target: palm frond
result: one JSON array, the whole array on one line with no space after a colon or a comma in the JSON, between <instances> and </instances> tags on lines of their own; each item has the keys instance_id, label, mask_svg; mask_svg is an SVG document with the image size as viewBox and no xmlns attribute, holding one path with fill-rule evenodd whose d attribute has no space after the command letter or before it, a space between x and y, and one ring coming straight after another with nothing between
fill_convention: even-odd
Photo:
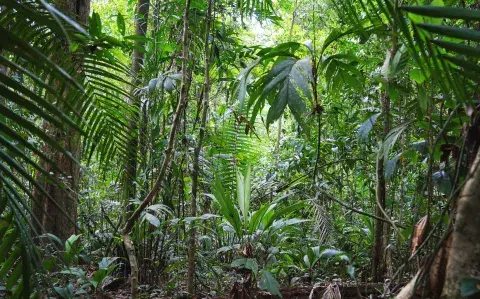
<instances>
[{"instance_id":1,"label":"palm frond","mask_svg":"<svg viewBox=\"0 0 480 299\"><path fill-rule=\"evenodd\" d=\"M37 282L31 275L42 268L38 251L32 237L41 235L41 226L32 209L32 205L39 200L31 188L53 201L49 194L39 183L39 178L60 188L66 188L53 172L64 175L44 149L49 148L62 154L74 163L80 163L79 159L66 149L51 132L69 132L85 139L83 152L89 159L96 153L98 160L106 165L114 157L125 153L127 119L136 112L124 102L131 95L117 86L128 85L128 68L110 57L108 50L114 45L92 39L82 27L45 2L41 1L18 2L13 0L2 0L0 15L0 68L0 204L0 232L3 240L0 250L3 264L0 270L0 283L13 298L26 297ZM72 43L77 43L77 49L72 49Z\"/></svg>"},{"instance_id":2,"label":"palm frond","mask_svg":"<svg viewBox=\"0 0 480 299\"><path fill-rule=\"evenodd\" d=\"M312 207L311 211L315 220L314 223L314 229L318 232L319 245L323 245L327 242L329 234L333 231L332 221L325 209L324 203L322 202L320 198L311 199Z\"/></svg>"}]
</instances>

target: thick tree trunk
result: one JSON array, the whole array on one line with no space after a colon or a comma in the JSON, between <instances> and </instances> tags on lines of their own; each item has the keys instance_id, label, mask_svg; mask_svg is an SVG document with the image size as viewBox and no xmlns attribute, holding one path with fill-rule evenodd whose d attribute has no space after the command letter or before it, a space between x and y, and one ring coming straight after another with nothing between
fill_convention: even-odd
<instances>
[{"instance_id":1,"label":"thick tree trunk","mask_svg":"<svg viewBox=\"0 0 480 299\"><path fill-rule=\"evenodd\" d=\"M478 278L480 271L480 242L478 237L480 233L480 155L479 147L480 143L480 115L477 114L474 118L472 124L467 130L465 147L466 161L469 166L469 174L462 190L456 202L456 213L451 216L456 218L453 223L453 230L446 241L442 244L440 249L436 254L433 262L429 269L421 269L418 273L429 272L429 291L432 298L462 298L460 290L460 285L463 279L470 278ZM406 285L396 297L398 299L405 299L414 296L416 289L422 286L416 281L423 276L418 274L407 286ZM480 298L480 292L476 294L467 298Z\"/></svg>"},{"instance_id":2,"label":"thick tree trunk","mask_svg":"<svg viewBox=\"0 0 480 299\"><path fill-rule=\"evenodd\" d=\"M477 151L476 157L470 169L470 178L466 183L459 197L457 205L457 213L453 231L448 240L436 255L433 263L429 270L429 289L426 293L431 293L431 298L438 298L441 292L441 298L449 299L462 298L460 291L460 284L463 279L468 278L478 278L480 270L480 242L478 238L480 234L480 197L480 151ZM417 288L423 286L418 281L422 273L426 271L422 269L417 274L402 290L396 297L398 299L407 299L413 297ZM480 298L480 293L478 293L467 298ZM446 251L448 258L443 258ZM445 270L445 261L447 265Z\"/></svg>"},{"instance_id":3,"label":"thick tree trunk","mask_svg":"<svg viewBox=\"0 0 480 299\"><path fill-rule=\"evenodd\" d=\"M32 206L33 213L38 220L42 227L37 227L38 232L47 232L55 235L64 241L71 235L77 232L76 222L77 216L78 194L78 185L80 178L80 165L64 154L48 146L44 146L44 153L56 164L57 168L63 171L63 174L55 173L51 164L46 161L39 161L44 169L53 174L63 186L63 188L51 183L46 177L41 174L36 174L39 181L50 197L35 189L34 194L37 200ZM62 131L45 123L43 129L68 151L76 161L80 161L80 135L73 129ZM63 12L83 25L87 25L90 8L90 0L60 0L55 3L56 8ZM71 74L80 82L84 74L81 71L82 61L76 57L75 61L73 65L74 74ZM68 47L64 46L66 55L68 55Z\"/></svg>"},{"instance_id":4,"label":"thick tree trunk","mask_svg":"<svg viewBox=\"0 0 480 299\"><path fill-rule=\"evenodd\" d=\"M194 151L194 156L192 176L192 190L191 213L191 217L196 217L197 211L198 180L200 167L199 166L199 160L206 129L206 125L209 103L210 79L210 53L209 49L210 45L210 40L209 42L211 20L212 8L212 0L208 0L208 5L206 17L205 36L205 47L204 51L205 59L204 88L203 107L201 122L199 132L199 137L197 145ZM195 222L192 221L191 226L188 253L187 291L191 297L194 295L195 257L196 245L196 231Z\"/></svg>"},{"instance_id":5,"label":"thick tree trunk","mask_svg":"<svg viewBox=\"0 0 480 299\"><path fill-rule=\"evenodd\" d=\"M462 298L460 295L460 283L463 279L473 277L478 278L480 271L480 169L480 151L477 150L476 157L470 169L470 178L465 185L458 200L457 207L457 213L454 226L446 271L446 277L443 292L444 298ZM474 298L480 298L479 294Z\"/></svg>"}]
</instances>

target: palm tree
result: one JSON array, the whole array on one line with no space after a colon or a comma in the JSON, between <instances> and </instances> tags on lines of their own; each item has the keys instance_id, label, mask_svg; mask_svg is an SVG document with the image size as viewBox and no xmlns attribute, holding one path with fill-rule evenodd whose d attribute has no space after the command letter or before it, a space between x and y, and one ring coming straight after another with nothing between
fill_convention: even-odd
<instances>
[{"instance_id":1,"label":"palm tree","mask_svg":"<svg viewBox=\"0 0 480 299\"><path fill-rule=\"evenodd\" d=\"M13 298L21 296L27 297L38 280L31 280L33 272L42 270L42 261L33 239L59 240L48 232L58 234L62 240L75 230L78 173L80 165L80 150L87 162L95 155L104 166L113 155L121 155L125 153L127 118L136 111L126 105L122 99L130 94L119 88L128 75L128 69L109 55L109 48L123 45L106 37L96 21L91 23L88 31L61 11L74 16L79 22L86 23L89 11L88 1L74 11L70 2L63 2L55 8L43 0L22 2L7 0L2 2L0 17L0 64L2 68L0 75L0 165L0 214L2 225L1 230L0 262L4 262L0 270L0 281L9 275L6 290Z\"/></svg>"}]
</instances>

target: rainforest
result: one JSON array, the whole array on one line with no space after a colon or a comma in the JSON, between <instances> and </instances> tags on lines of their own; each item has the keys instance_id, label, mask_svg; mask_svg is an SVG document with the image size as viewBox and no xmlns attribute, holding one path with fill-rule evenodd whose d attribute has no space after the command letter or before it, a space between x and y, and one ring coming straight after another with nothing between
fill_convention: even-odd
<instances>
[{"instance_id":1,"label":"rainforest","mask_svg":"<svg viewBox=\"0 0 480 299\"><path fill-rule=\"evenodd\" d=\"M469 0L0 0L0 298L207 298L214 299L480 298L480 1Z\"/></svg>"}]
</instances>

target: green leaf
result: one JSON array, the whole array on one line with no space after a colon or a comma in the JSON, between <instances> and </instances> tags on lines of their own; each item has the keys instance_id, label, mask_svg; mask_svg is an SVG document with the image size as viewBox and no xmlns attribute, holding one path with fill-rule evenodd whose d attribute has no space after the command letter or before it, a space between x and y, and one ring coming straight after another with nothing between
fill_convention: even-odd
<instances>
[{"instance_id":1,"label":"green leaf","mask_svg":"<svg viewBox=\"0 0 480 299\"><path fill-rule=\"evenodd\" d=\"M91 14L93 15L90 17L89 27L89 31L90 35L96 37L100 37L101 35L102 26L101 21L100 15L96 12L95 11Z\"/></svg>"},{"instance_id":2,"label":"green leaf","mask_svg":"<svg viewBox=\"0 0 480 299\"><path fill-rule=\"evenodd\" d=\"M270 95L274 99L268 112L266 122L267 128L281 116L287 105L290 109L295 118L300 125L305 128L304 123L304 119L306 111L306 106L304 98L311 99L310 82L312 82L311 63L309 58L299 60L294 58L288 58L279 62L271 69L269 73L260 80L261 85L257 87L257 96L252 96L251 100L263 103ZM255 118L256 114L252 114L252 121ZM249 107L252 105L249 102Z\"/></svg>"},{"instance_id":3,"label":"green leaf","mask_svg":"<svg viewBox=\"0 0 480 299\"><path fill-rule=\"evenodd\" d=\"M146 220L152 225L156 227L159 227L161 222L157 217L152 214L148 213L145 213L144 215L144 219Z\"/></svg>"},{"instance_id":4,"label":"green leaf","mask_svg":"<svg viewBox=\"0 0 480 299\"><path fill-rule=\"evenodd\" d=\"M67 287L54 287L55 292L61 296L63 298L74 298L74 287L72 283L69 283Z\"/></svg>"},{"instance_id":5,"label":"green leaf","mask_svg":"<svg viewBox=\"0 0 480 299\"><path fill-rule=\"evenodd\" d=\"M235 260L231 263L231 267L240 268L245 268L251 270L256 276L258 272L258 264L255 258L241 258L236 260Z\"/></svg>"},{"instance_id":6,"label":"green leaf","mask_svg":"<svg viewBox=\"0 0 480 299\"><path fill-rule=\"evenodd\" d=\"M289 206L284 207L280 209L274 209L276 208L276 204L269 206L273 209L271 209L271 214L264 218L264 229L265 230L269 229L275 220L279 220L290 213L301 209L305 207L306 205L305 201L301 201L296 203Z\"/></svg>"},{"instance_id":7,"label":"green leaf","mask_svg":"<svg viewBox=\"0 0 480 299\"><path fill-rule=\"evenodd\" d=\"M92 279L92 284L96 290L98 287L108 275L108 271L105 269L99 269L93 274Z\"/></svg>"},{"instance_id":8,"label":"green leaf","mask_svg":"<svg viewBox=\"0 0 480 299\"><path fill-rule=\"evenodd\" d=\"M71 250L74 244L77 242L81 235L77 235L73 234L65 241L65 249L66 253L70 253Z\"/></svg>"},{"instance_id":9,"label":"green leaf","mask_svg":"<svg viewBox=\"0 0 480 299\"><path fill-rule=\"evenodd\" d=\"M405 45L401 45L403 46L396 52L394 57L393 57L392 61L389 65L390 68L389 73L389 78L393 78L399 74L405 67L407 64L409 57L407 49Z\"/></svg>"},{"instance_id":10,"label":"green leaf","mask_svg":"<svg viewBox=\"0 0 480 299\"><path fill-rule=\"evenodd\" d=\"M200 216L194 217L187 217L183 220L188 223L189 223L196 220L208 220L212 218L216 218L220 217L220 216L213 214L207 213Z\"/></svg>"},{"instance_id":11,"label":"green leaf","mask_svg":"<svg viewBox=\"0 0 480 299\"><path fill-rule=\"evenodd\" d=\"M359 142L367 142L368 140L368 136L373 127L381 113L375 113L370 117L363 123L362 124L358 130L357 134L357 138Z\"/></svg>"},{"instance_id":12,"label":"green leaf","mask_svg":"<svg viewBox=\"0 0 480 299\"><path fill-rule=\"evenodd\" d=\"M480 65L471 62L466 60L460 59L459 58L448 55L443 55L442 57L449 61L450 61L466 70L468 70L478 74L480 73ZM478 77L473 80L478 81Z\"/></svg>"},{"instance_id":13,"label":"green leaf","mask_svg":"<svg viewBox=\"0 0 480 299\"><path fill-rule=\"evenodd\" d=\"M441 6L427 5L422 6L402 6L401 9L407 11L407 12L424 16L440 18L460 19L480 21L480 11L476 10L461 8L447 7Z\"/></svg>"},{"instance_id":14,"label":"green leaf","mask_svg":"<svg viewBox=\"0 0 480 299\"><path fill-rule=\"evenodd\" d=\"M343 253L342 251L339 251L335 249L326 249L320 253L320 256L323 257L333 257Z\"/></svg>"},{"instance_id":15,"label":"green leaf","mask_svg":"<svg viewBox=\"0 0 480 299\"><path fill-rule=\"evenodd\" d=\"M262 205L258 210L253 213L249 221L249 232L252 233L253 233L258 229L264 215L269 207L268 205Z\"/></svg>"},{"instance_id":16,"label":"green leaf","mask_svg":"<svg viewBox=\"0 0 480 299\"><path fill-rule=\"evenodd\" d=\"M280 118L280 117L283 113L286 107L288 100L288 95L289 85L285 84L280 91L268 111L266 123L267 127L275 121Z\"/></svg>"},{"instance_id":17,"label":"green leaf","mask_svg":"<svg viewBox=\"0 0 480 299\"><path fill-rule=\"evenodd\" d=\"M437 186L439 190L439 192L445 195L449 195L450 194L452 189L452 185L450 177L445 171L442 170L435 172L432 174L432 178L434 182Z\"/></svg>"},{"instance_id":18,"label":"green leaf","mask_svg":"<svg viewBox=\"0 0 480 299\"><path fill-rule=\"evenodd\" d=\"M388 156L390 151L394 146L399 137L402 133L412 122L413 121L409 121L409 122L404 123L392 129L387 135L385 139L382 143L379 150L377 155L377 159L381 158L383 156L384 161L385 165L388 161Z\"/></svg>"},{"instance_id":19,"label":"green leaf","mask_svg":"<svg viewBox=\"0 0 480 299\"><path fill-rule=\"evenodd\" d=\"M424 24L417 24L417 26L429 32L443 35L464 40L480 41L480 31L470 29L453 27L444 25Z\"/></svg>"},{"instance_id":20,"label":"green leaf","mask_svg":"<svg viewBox=\"0 0 480 299\"><path fill-rule=\"evenodd\" d=\"M307 267L307 268L311 268L312 265L311 264L310 260L309 255L304 255L303 258L303 260L305 264Z\"/></svg>"},{"instance_id":21,"label":"green leaf","mask_svg":"<svg viewBox=\"0 0 480 299\"><path fill-rule=\"evenodd\" d=\"M250 72L260 63L261 59L259 58L245 68L241 70L234 84L233 92L233 96L235 100L239 103L239 111L243 111L245 107L245 101L247 93L247 88Z\"/></svg>"},{"instance_id":22,"label":"green leaf","mask_svg":"<svg viewBox=\"0 0 480 299\"><path fill-rule=\"evenodd\" d=\"M123 15L119 12L118 12L116 20L117 24L117 28L118 28L120 34L123 36L125 35L125 21Z\"/></svg>"},{"instance_id":23,"label":"green leaf","mask_svg":"<svg viewBox=\"0 0 480 299\"><path fill-rule=\"evenodd\" d=\"M212 188L213 194L204 194L211 198L216 202L217 202L220 208L220 213L230 224L233 228L237 236L241 237L243 234L243 227L242 222L240 217L240 213L233 203L231 194L222 185L220 178L217 176L215 179L213 189Z\"/></svg>"},{"instance_id":24,"label":"green leaf","mask_svg":"<svg viewBox=\"0 0 480 299\"><path fill-rule=\"evenodd\" d=\"M245 268L250 269L256 276L258 273L258 264L256 260L257 259L249 258L248 258L245 264Z\"/></svg>"},{"instance_id":25,"label":"green leaf","mask_svg":"<svg viewBox=\"0 0 480 299\"><path fill-rule=\"evenodd\" d=\"M351 277L349 278L355 279L355 267L351 265L347 265L346 270L347 274Z\"/></svg>"},{"instance_id":26,"label":"green leaf","mask_svg":"<svg viewBox=\"0 0 480 299\"><path fill-rule=\"evenodd\" d=\"M387 161L385 168L385 178L389 181L392 177L395 171L397 163L401 155L402 154L397 154L391 159Z\"/></svg>"},{"instance_id":27,"label":"green leaf","mask_svg":"<svg viewBox=\"0 0 480 299\"><path fill-rule=\"evenodd\" d=\"M350 258L345 254L341 254L340 256L339 254L339 258L347 264L350 264L351 262Z\"/></svg>"},{"instance_id":28,"label":"green leaf","mask_svg":"<svg viewBox=\"0 0 480 299\"><path fill-rule=\"evenodd\" d=\"M20 255L21 253L21 248L17 245L10 253L9 251L8 257L4 263L0 266L0 279L4 279L8 273L12 270L15 262Z\"/></svg>"},{"instance_id":29,"label":"green leaf","mask_svg":"<svg viewBox=\"0 0 480 299\"><path fill-rule=\"evenodd\" d=\"M416 83L421 84L426 80L425 76L421 70L419 69L414 69L410 71L409 70L409 75L411 79L415 81Z\"/></svg>"},{"instance_id":30,"label":"green leaf","mask_svg":"<svg viewBox=\"0 0 480 299\"><path fill-rule=\"evenodd\" d=\"M8 290L12 290L14 286L16 286L21 278L23 267L23 261L19 261L21 262L17 263L7 279L6 284L6 289Z\"/></svg>"},{"instance_id":31,"label":"green leaf","mask_svg":"<svg viewBox=\"0 0 480 299\"><path fill-rule=\"evenodd\" d=\"M119 258L117 257L103 257L101 261L99 263L99 269L108 269L112 264L113 263Z\"/></svg>"},{"instance_id":32,"label":"green leaf","mask_svg":"<svg viewBox=\"0 0 480 299\"><path fill-rule=\"evenodd\" d=\"M460 287L461 295L464 296L470 296L479 292L480 292L480 280L476 278L465 278L460 281Z\"/></svg>"},{"instance_id":33,"label":"green leaf","mask_svg":"<svg viewBox=\"0 0 480 299\"><path fill-rule=\"evenodd\" d=\"M245 228L247 227L249 210L250 203L251 189L251 167L247 166L245 177L238 168L236 173L237 185L237 198L239 207L243 217L243 224Z\"/></svg>"},{"instance_id":34,"label":"green leaf","mask_svg":"<svg viewBox=\"0 0 480 299\"><path fill-rule=\"evenodd\" d=\"M69 47L70 52L74 52L78 49L79 45L78 43L74 42L72 42Z\"/></svg>"},{"instance_id":35,"label":"green leaf","mask_svg":"<svg viewBox=\"0 0 480 299\"><path fill-rule=\"evenodd\" d=\"M480 56L480 49L476 47L469 46L461 43L452 42L443 40L435 39L436 40L431 40L431 42L447 50L457 52L457 53L465 55L469 57L475 57L479 58Z\"/></svg>"},{"instance_id":36,"label":"green leaf","mask_svg":"<svg viewBox=\"0 0 480 299\"><path fill-rule=\"evenodd\" d=\"M428 96L425 89L423 88L419 88L418 96L419 104L420 107L423 113L426 113L428 108L428 103L429 101Z\"/></svg>"},{"instance_id":37,"label":"green leaf","mask_svg":"<svg viewBox=\"0 0 480 299\"><path fill-rule=\"evenodd\" d=\"M57 16L64 20L65 21L74 28L78 32L86 36L88 36L88 34L81 25L74 21L72 19L61 12L44 0L40 0L40 2L49 12L56 20L58 20Z\"/></svg>"},{"instance_id":38,"label":"green leaf","mask_svg":"<svg viewBox=\"0 0 480 299\"><path fill-rule=\"evenodd\" d=\"M267 290L269 292L273 295L276 295L282 297L282 293L281 295L279 288L279 285L277 281L272 275L269 271L263 270L261 271L262 277L258 284L259 288L263 290Z\"/></svg>"}]
</instances>

